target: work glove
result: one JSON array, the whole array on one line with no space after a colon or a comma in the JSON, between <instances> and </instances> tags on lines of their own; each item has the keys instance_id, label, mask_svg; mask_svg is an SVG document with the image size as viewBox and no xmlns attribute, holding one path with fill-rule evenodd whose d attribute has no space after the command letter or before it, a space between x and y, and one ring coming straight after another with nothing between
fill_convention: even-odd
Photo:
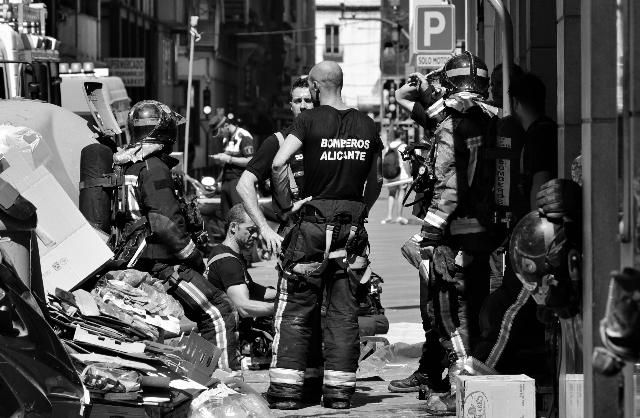
<instances>
[{"instance_id":1,"label":"work glove","mask_svg":"<svg viewBox=\"0 0 640 418\"><path fill-rule=\"evenodd\" d=\"M453 283L457 283L462 277L462 271L460 266L457 266L455 261L456 255L450 247L445 245L440 245L433 250L433 263L435 272L441 276L443 280Z\"/></svg>"},{"instance_id":2,"label":"work glove","mask_svg":"<svg viewBox=\"0 0 640 418\"><path fill-rule=\"evenodd\" d=\"M184 259L182 264L196 271L201 274L204 274L206 267L204 262L202 253L196 248L191 253L188 257Z\"/></svg>"},{"instance_id":3,"label":"work glove","mask_svg":"<svg viewBox=\"0 0 640 418\"><path fill-rule=\"evenodd\" d=\"M423 239L419 234L415 234L401 246L401 254L414 268L419 269L420 264L425 258L421 251L421 242Z\"/></svg>"},{"instance_id":4,"label":"work glove","mask_svg":"<svg viewBox=\"0 0 640 418\"><path fill-rule=\"evenodd\" d=\"M551 222L567 222L574 221L579 222L582 214L582 191L580 186L572 180L562 179L553 179L543 184L536 196L537 204L539 212Z\"/></svg>"}]
</instances>

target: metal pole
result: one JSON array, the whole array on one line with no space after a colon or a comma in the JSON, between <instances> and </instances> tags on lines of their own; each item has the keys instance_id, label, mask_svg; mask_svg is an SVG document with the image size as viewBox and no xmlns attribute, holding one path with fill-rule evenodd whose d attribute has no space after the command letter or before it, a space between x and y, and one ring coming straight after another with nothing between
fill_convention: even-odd
<instances>
[{"instance_id":1,"label":"metal pole","mask_svg":"<svg viewBox=\"0 0 640 418\"><path fill-rule=\"evenodd\" d=\"M198 16L190 16L190 48L188 70L187 99L186 121L185 134L183 170L184 174L188 174L189 149L189 145L191 102L192 91L191 91L193 71L194 46L196 41L196 37L200 37L196 29L198 20Z\"/></svg>"},{"instance_id":2,"label":"metal pole","mask_svg":"<svg viewBox=\"0 0 640 418\"><path fill-rule=\"evenodd\" d=\"M513 63L513 28L511 18L509 12L504 6L502 0L488 0L495 10L497 15L501 21L501 27L503 28L502 37L502 56L503 88L503 116L511 115L511 106L508 93L508 89L510 81L510 70Z\"/></svg>"},{"instance_id":3,"label":"metal pole","mask_svg":"<svg viewBox=\"0 0 640 418\"><path fill-rule=\"evenodd\" d=\"M97 23L96 40L97 44L96 53L96 57L99 62L102 59L101 52L101 0L96 0L97 6Z\"/></svg>"}]
</instances>

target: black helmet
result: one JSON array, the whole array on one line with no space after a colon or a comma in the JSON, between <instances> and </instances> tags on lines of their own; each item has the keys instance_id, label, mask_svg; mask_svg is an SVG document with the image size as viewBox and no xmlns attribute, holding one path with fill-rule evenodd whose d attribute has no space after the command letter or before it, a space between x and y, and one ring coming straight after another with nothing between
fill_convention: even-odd
<instances>
[{"instance_id":1,"label":"black helmet","mask_svg":"<svg viewBox=\"0 0 640 418\"><path fill-rule=\"evenodd\" d=\"M532 211L520 220L513 230L510 241L509 255L512 266L518 278L529 291L534 291L541 283L543 277L549 273L545 260L549 249L555 237L555 226L546 219L540 216L537 211Z\"/></svg>"},{"instance_id":2,"label":"black helmet","mask_svg":"<svg viewBox=\"0 0 640 418\"><path fill-rule=\"evenodd\" d=\"M442 85L449 90L450 93L469 92L480 94L486 97L488 93L490 81L488 69L485 63L478 57L466 51L461 54L454 56L447 61L442 69Z\"/></svg>"},{"instance_id":3,"label":"black helmet","mask_svg":"<svg viewBox=\"0 0 640 418\"><path fill-rule=\"evenodd\" d=\"M139 143L148 143L168 145L172 145L176 140L178 133L178 126L186 121L183 117L170 109L167 105L154 100L147 100L136 103L130 110L128 116L128 126L132 139L132 144Z\"/></svg>"}]
</instances>

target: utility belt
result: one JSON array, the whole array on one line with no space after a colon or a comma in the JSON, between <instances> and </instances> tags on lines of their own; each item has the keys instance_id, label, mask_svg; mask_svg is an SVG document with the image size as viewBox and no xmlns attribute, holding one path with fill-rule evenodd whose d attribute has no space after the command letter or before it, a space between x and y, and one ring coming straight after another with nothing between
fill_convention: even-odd
<instances>
[{"instance_id":1,"label":"utility belt","mask_svg":"<svg viewBox=\"0 0 640 418\"><path fill-rule=\"evenodd\" d=\"M364 228L366 217L366 207L362 202L342 201L313 201L308 203L300 210L296 223L285 239L283 254L280 267L283 272L295 275L308 277L314 274L321 274L328 264L330 260L334 260L339 266L355 276L360 281L366 282L369 278L371 273L367 256L368 244L368 237ZM324 240L320 238L322 233Z\"/></svg>"}]
</instances>

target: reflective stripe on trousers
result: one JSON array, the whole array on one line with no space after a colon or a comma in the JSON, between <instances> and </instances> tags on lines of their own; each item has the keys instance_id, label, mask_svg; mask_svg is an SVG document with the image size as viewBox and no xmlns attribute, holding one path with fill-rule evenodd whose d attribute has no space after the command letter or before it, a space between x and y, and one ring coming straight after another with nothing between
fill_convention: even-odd
<instances>
[{"instance_id":1,"label":"reflective stripe on trousers","mask_svg":"<svg viewBox=\"0 0 640 418\"><path fill-rule=\"evenodd\" d=\"M182 294L181 300L191 299L192 303L198 306L210 317L214 327L215 333L207 335L207 339L222 351L218 364L221 369L238 369L236 354L232 351L236 351L238 336L236 331L238 327L228 327L220 310L211 302L207 298L199 288L190 282L182 281L178 285L176 292ZM236 335L227 335L230 332Z\"/></svg>"},{"instance_id":2,"label":"reflective stripe on trousers","mask_svg":"<svg viewBox=\"0 0 640 418\"><path fill-rule=\"evenodd\" d=\"M326 398L349 399L355 390L355 375L359 353L359 330L357 320L357 306L355 295L357 285L332 259L320 276L304 277L288 273L283 275L280 279L276 309L272 367L270 371L271 382L268 393L272 397L300 399L314 387L307 388L308 380L316 377L319 384L322 374L318 366L322 363L321 342L320 338L324 337L324 354L325 364L323 392ZM320 307L322 303L322 285L327 287L328 306L323 337L320 327Z\"/></svg>"}]
</instances>

